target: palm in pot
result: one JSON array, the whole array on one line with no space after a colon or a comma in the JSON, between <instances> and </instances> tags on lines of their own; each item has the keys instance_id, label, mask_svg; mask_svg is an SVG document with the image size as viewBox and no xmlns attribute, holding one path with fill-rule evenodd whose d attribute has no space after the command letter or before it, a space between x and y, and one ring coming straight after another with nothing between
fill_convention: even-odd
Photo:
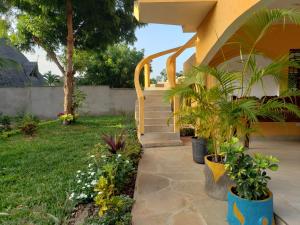
<instances>
[{"instance_id":1,"label":"palm in pot","mask_svg":"<svg viewBox=\"0 0 300 225\"><path fill-rule=\"evenodd\" d=\"M283 56L274 60L269 64L265 66L260 66L257 60L257 55L260 54L256 49L256 45L270 26L276 22L289 21L300 24L300 13L292 10L278 9L273 10L262 10L253 15L245 25L245 31L242 38L240 36L234 37L236 41L240 47L242 68L237 71L231 71L229 66L225 66L216 68L203 65L198 66L185 76L181 84L177 87L169 91L167 97L178 96L182 99L183 103L186 101L190 104L183 104L178 116L183 124L188 123L192 124L195 128L199 126L198 133L205 130L206 138L211 138L213 143L213 154L206 157L206 189L209 195L215 198L225 200L227 197L227 186L231 183L225 171L224 158L219 154L221 144L229 140L234 136L242 138L252 133L254 130L252 125L257 122L259 117L268 118L274 121L284 121L285 118L283 112L288 111L300 117L299 108L294 104L286 102L285 99L295 96L299 96L299 91L290 90L280 94L281 96L270 99L259 99L251 97L252 90L256 84L260 83L264 90L263 79L269 75L278 81L285 75L284 72L288 66L299 67L297 63L289 60L288 56ZM215 81L215 85L207 89L206 82L206 76L211 76ZM233 96L239 96L234 99Z\"/></svg>"}]
</instances>

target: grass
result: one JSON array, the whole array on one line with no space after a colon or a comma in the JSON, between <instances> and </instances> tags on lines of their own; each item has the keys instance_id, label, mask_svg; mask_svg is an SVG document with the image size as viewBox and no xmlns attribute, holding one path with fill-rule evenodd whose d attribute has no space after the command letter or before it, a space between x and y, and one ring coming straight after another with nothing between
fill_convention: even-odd
<instances>
[{"instance_id":1,"label":"grass","mask_svg":"<svg viewBox=\"0 0 300 225\"><path fill-rule=\"evenodd\" d=\"M74 125L68 126L63 126L57 122L44 125L39 128L35 137L31 138L18 134L8 138L0 139L0 224L35 224L57 224L69 215L71 207L67 199L76 171L82 169L87 165L88 157L91 152L94 145L100 142L100 137L102 133L110 133L124 128L127 120L124 116L103 116L101 117L88 117L80 118L78 122Z\"/></svg>"}]
</instances>

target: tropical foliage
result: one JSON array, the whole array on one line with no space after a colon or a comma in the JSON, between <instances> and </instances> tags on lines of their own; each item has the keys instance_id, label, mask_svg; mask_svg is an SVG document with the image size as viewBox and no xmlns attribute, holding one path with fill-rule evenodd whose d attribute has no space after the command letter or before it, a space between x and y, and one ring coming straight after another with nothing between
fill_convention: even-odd
<instances>
[{"instance_id":1,"label":"tropical foliage","mask_svg":"<svg viewBox=\"0 0 300 225\"><path fill-rule=\"evenodd\" d=\"M52 73L53 72L49 71L43 75L43 77L46 82L48 86L55 86L55 85L60 83L60 76L57 75Z\"/></svg>"},{"instance_id":2,"label":"tropical foliage","mask_svg":"<svg viewBox=\"0 0 300 225\"><path fill-rule=\"evenodd\" d=\"M123 134L122 133L118 135L117 134L113 135L108 135L106 134L102 136L103 141L105 142L108 147L110 153L115 154L119 151L123 150L125 147L125 138Z\"/></svg>"},{"instance_id":3,"label":"tropical foliage","mask_svg":"<svg viewBox=\"0 0 300 225\"><path fill-rule=\"evenodd\" d=\"M222 154L226 156L225 167L227 171L229 176L235 183L234 191L239 197L250 200L261 200L266 199L269 195L268 182L271 178L268 176L266 171L269 170L276 171L278 167L279 160L272 156L267 156L257 153L253 157L245 153L245 148L239 145L239 138L233 138L227 142L226 142L221 145L221 150Z\"/></svg>"},{"instance_id":4,"label":"tropical foliage","mask_svg":"<svg viewBox=\"0 0 300 225\"><path fill-rule=\"evenodd\" d=\"M77 171L73 189L70 195L70 199L78 204L95 202L94 203L97 207L97 213L87 219L86 224L94 224L113 225L118 224L131 225L131 209L133 204L132 193L133 195L134 182L132 182L136 173L137 166L137 162L140 157L140 147L131 148L138 143L135 135L135 131L128 130L127 135L118 135L120 141L114 140L113 135L109 134L104 135L103 139L106 145L100 143L96 145L94 150L95 154L91 155L87 169L79 170ZM117 153L117 146L122 147L122 152ZM116 151L112 152L112 147ZM135 138L136 142L132 142Z\"/></svg>"},{"instance_id":5,"label":"tropical foliage","mask_svg":"<svg viewBox=\"0 0 300 225\"><path fill-rule=\"evenodd\" d=\"M134 73L136 65L143 59L144 55L143 50L139 51L134 48L132 48L125 44L117 44L108 47L104 52L99 52L83 51L75 53L74 61L75 67L77 67L81 75L75 79L78 85L107 85L113 88L134 88Z\"/></svg>"},{"instance_id":6,"label":"tropical foliage","mask_svg":"<svg viewBox=\"0 0 300 225\"><path fill-rule=\"evenodd\" d=\"M297 63L292 61L286 56L276 59L267 66L260 66L257 59L257 52L255 47L266 31L273 23L280 22L291 21L300 24L300 13L293 10L263 10L256 13L249 19L245 26L247 28L244 35L249 33L250 38L244 38L243 42L239 42L241 49L241 59L242 71L232 71L225 65L217 68L208 66L201 65L194 68L187 74L179 85L167 93L167 98L171 99L175 96L179 96L183 103L178 114L180 125L190 124L195 127L196 135L206 138L210 137L213 139L213 143L215 154L219 152L220 145L231 138L236 135L243 137L252 132L251 124L257 122L259 117L267 118L277 121L284 121L284 111L289 111L300 117L300 109L295 105L286 101L287 97L298 96L300 92L291 90L281 94L281 96L268 99L261 100L251 97L251 94L255 85L260 84L264 89L263 82L264 77L270 76L279 81L284 74L284 69L289 66L300 67ZM212 88L207 86L207 76L215 80L215 84Z\"/></svg>"},{"instance_id":7,"label":"tropical foliage","mask_svg":"<svg viewBox=\"0 0 300 225\"><path fill-rule=\"evenodd\" d=\"M93 0L82 1L78 0L55 1L45 0L25 0L21 1L17 0L3 0L0 6L1 13L12 14L8 34L13 43L20 49L26 51L34 50L34 47L39 46L47 52L47 56L55 63L65 78L64 83L64 112L73 114L72 109L72 97L74 89L74 75L76 72L73 61L73 54L74 50L84 50L103 51L109 45L123 41L132 43L135 39L134 29L139 25L132 12L134 3L134 0L118 0L114 1L108 0L103 1ZM60 55L65 55L64 60L60 60Z\"/></svg>"}]
</instances>

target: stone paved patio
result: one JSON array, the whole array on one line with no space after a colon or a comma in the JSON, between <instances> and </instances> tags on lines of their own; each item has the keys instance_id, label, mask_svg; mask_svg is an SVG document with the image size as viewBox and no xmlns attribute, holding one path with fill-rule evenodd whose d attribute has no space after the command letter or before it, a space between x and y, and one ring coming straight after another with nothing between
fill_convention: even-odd
<instances>
[{"instance_id":1,"label":"stone paved patio","mask_svg":"<svg viewBox=\"0 0 300 225\"><path fill-rule=\"evenodd\" d=\"M227 224L225 219L226 217L226 202L214 200L208 197L204 192L204 180L203 171L204 167L193 162L191 151L191 146L180 146L178 147L150 148L145 149L142 160L140 161L135 196L136 202L133 209L133 225L223 225Z\"/></svg>"},{"instance_id":2,"label":"stone paved patio","mask_svg":"<svg viewBox=\"0 0 300 225\"><path fill-rule=\"evenodd\" d=\"M143 156L140 162L136 187L135 196L136 202L133 209L133 225L227 225L226 219L226 202L210 199L204 192L204 178L203 171L204 167L193 162L192 158L191 147L188 142L185 146L156 148L148 148L144 150ZM252 152L261 152L277 156L281 161L279 171L271 174L272 178L270 186L274 194L275 202L275 212L289 225L300 225L300 197L299 193L300 187L300 142L290 141L253 141L250 146Z\"/></svg>"}]
</instances>

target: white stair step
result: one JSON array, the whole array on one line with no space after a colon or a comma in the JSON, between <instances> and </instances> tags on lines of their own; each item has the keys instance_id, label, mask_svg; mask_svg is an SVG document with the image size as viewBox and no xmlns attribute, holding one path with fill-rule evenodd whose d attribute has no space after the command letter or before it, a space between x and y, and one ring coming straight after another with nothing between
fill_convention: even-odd
<instances>
[{"instance_id":1,"label":"white stair step","mask_svg":"<svg viewBox=\"0 0 300 225\"><path fill-rule=\"evenodd\" d=\"M161 103L170 105L171 103L170 101L166 101L164 97L162 96L146 96L145 99L145 103L149 103L148 104L154 103L161 104Z\"/></svg>"},{"instance_id":2,"label":"white stair step","mask_svg":"<svg viewBox=\"0 0 300 225\"><path fill-rule=\"evenodd\" d=\"M172 132L174 129L173 124L170 124L170 126L164 125L145 125L144 127L145 133L152 132Z\"/></svg>"},{"instance_id":3,"label":"white stair step","mask_svg":"<svg viewBox=\"0 0 300 225\"><path fill-rule=\"evenodd\" d=\"M171 106L154 105L145 104L145 111L171 111Z\"/></svg>"},{"instance_id":4,"label":"white stair step","mask_svg":"<svg viewBox=\"0 0 300 225\"><path fill-rule=\"evenodd\" d=\"M167 141L142 141L142 146L145 148L164 147L173 146L181 146L184 144L180 141L182 140L169 140Z\"/></svg>"},{"instance_id":5,"label":"white stair step","mask_svg":"<svg viewBox=\"0 0 300 225\"><path fill-rule=\"evenodd\" d=\"M145 97L150 96L164 96L166 91L164 90L145 90L144 92L144 96L147 96Z\"/></svg>"},{"instance_id":6,"label":"white stair step","mask_svg":"<svg viewBox=\"0 0 300 225\"><path fill-rule=\"evenodd\" d=\"M145 118L144 123L146 125L168 125L168 121L169 119L169 121L170 126L173 122L173 120L171 117L170 119L168 118Z\"/></svg>"},{"instance_id":7,"label":"white stair step","mask_svg":"<svg viewBox=\"0 0 300 225\"><path fill-rule=\"evenodd\" d=\"M144 114L145 118L166 118L166 119L172 116L172 112L170 111L145 111Z\"/></svg>"},{"instance_id":8,"label":"white stair step","mask_svg":"<svg viewBox=\"0 0 300 225\"><path fill-rule=\"evenodd\" d=\"M180 135L179 133L169 132L148 132L150 133L146 133L139 138L143 141L151 141L159 139L160 140L176 140L180 139Z\"/></svg>"}]
</instances>

